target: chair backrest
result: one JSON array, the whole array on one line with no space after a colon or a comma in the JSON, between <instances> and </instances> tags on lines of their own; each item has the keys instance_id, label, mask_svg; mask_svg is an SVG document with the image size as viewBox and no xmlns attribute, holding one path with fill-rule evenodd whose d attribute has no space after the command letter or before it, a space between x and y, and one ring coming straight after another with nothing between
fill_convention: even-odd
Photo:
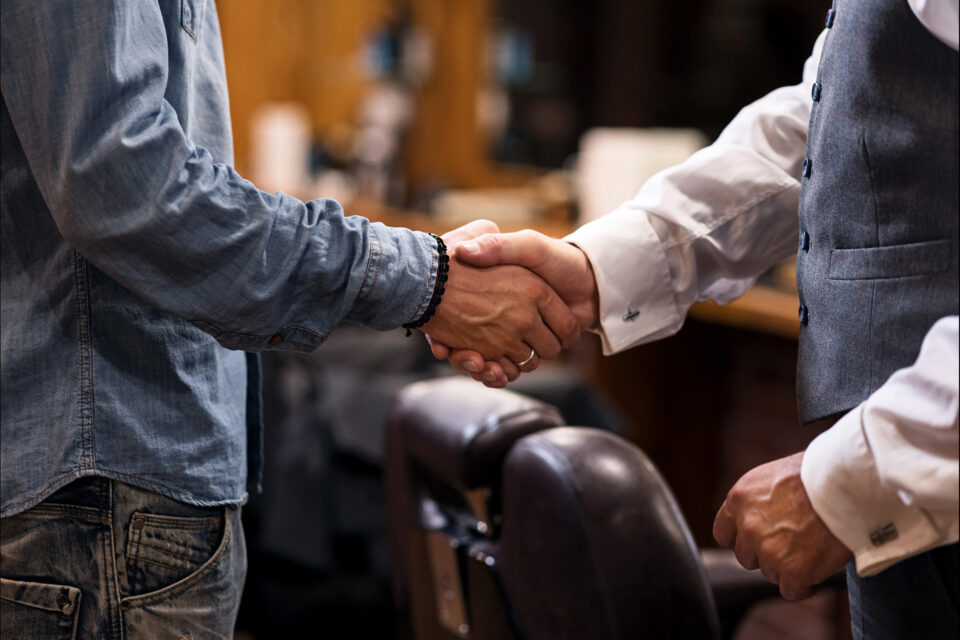
<instances>
[{"instance_id":1,"label":"chair backrest","mask_svg":"<svg viewBox=\"0 0 960 640\"><path fill-rule=\"evenodd\" d=\"M504 390L490 390L461 377L414 384L402 391L388 424L385 477L389 515L389 534L394 572L393 588L403 628L418 639L563 639L694 638L701 640L719 637L719 622L696 548L674 498L653 465L639 449L613 434L589 428L565 427L555 408Z\"/></svg>"}]
</instances>

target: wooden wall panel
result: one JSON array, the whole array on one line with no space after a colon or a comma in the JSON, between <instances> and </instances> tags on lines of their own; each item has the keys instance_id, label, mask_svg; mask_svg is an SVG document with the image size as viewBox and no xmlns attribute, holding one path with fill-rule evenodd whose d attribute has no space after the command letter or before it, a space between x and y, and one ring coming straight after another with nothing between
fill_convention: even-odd
<instances>
[{"instance_id":1,"label":"wooden wall panel","mask_svg":"<svg viewBox=\"0 0 960 640\"><path fill-rule=\"evenodd\" d=\"M363 58L368 38L385 18L392 3L388 0L220 0L217 4L221 22L234 133L236 164L241 173L249 166L251 116L261 104L279 101L295 101L304 104L310 112L315 133L322 134L336 124L352 122L368 81Z\"/></svg>"}]
</instances>

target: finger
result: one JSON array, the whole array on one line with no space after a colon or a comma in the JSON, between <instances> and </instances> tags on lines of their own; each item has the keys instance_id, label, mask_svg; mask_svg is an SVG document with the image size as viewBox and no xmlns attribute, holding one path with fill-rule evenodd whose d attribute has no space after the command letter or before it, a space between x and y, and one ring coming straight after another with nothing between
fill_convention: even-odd
<instances>
[{"instance_id":1,"label":"finger","mask_svg":"<svg viewBox=\"0 0 960 640\"><path fill-rule=\"evenodd\" d=\"M713 527L713 534L714 538L720 546L727 548L732 548L736 542L737 534L736 522L729 510L726 500L717 513Z\"/></svg>"},{"instance_id":2,"label":"finger","mask_svg":"<svg viewBox=\"0 0 960 640\"><path fill-rule=\"evenodd\" d=\"M749 570L753 570L759 568L759 561L755 549L755 545L744 535L739 535L734 545L734 553L739 563L745 568Z\"/></svg>"},{"instance_id":3,"label":"finger","mask_svg":"<svg viewBox=\"0 0 960 640\"><path fill-rule=\"evenodd\" d=\"M812 587L784 580L780 585L780 593L785 600L792 601L796 601L806 599L812 596L818 591L818 587Z\"/></svg>"},{"instance_id":4,"label":"finger","mask_svg":"<svg viewBox=\"0 0 960 640\"><path fill-rule=\"evenodd\" d=\"M482 355L478 352L466 349L457 349L450 352L449 359L450 363L455 369L472 373L479 373L484 370L485 363Z\"/></svg>"},{"instance_id":5,"label":"finger","mask_svg":"<svg viewBox=\"0 0 960 640\"><path fill-rule=\"evenodd\" d=\"M558 357L562 350L562 344L555 335L542 321L538 321L523 334L525 345L521 345L517 350L510 350L507 354L515 363L524 362L530 357L530 348L535 351L536 356L549 360ZM527 344L529 348L523 349Z\"/></svg>"},{"instance_id":6,"label":"finger","mask_svg":"<svg viewBox=\"0 0 960 640\"><path fill-rule=\"evenodd\" d=\"M577 345L581 338L581 329L573 313L554 291L548 287L538 302L538 308L544 322L559 340L562 347L568 349ZM545 353L538 350L538 354L544 353L544 357L550 358Z\"/></svg>"},{"instance_id":7,"label":"finger","mask_svg":"<svg viewBox=\"0 0 960 640\"><path fill-rule=\"evenodd\" d=\"M505 387L508 381L507 377L502 369L502 365L498 363L488 361L484 370L479 376L484 385L493 388L501 388Z\"/></svg>"},{"instance_id":8,"label":"finger","mask_svg":"<svg viewBox=\"0 0 960 640\"><path fill-rule=\"evenodd\" d=\"M459 244L456 248L458 257L472 265L484 267L499 264L514 264L533 269L544 260L550 238L536 232L530 230L504 234L486 234Z\"/></svg>"},{"instance_id":9,"label":"finger","mask_svg":"<svg viewBox=\"0 0 960 640\"><path fill-rule=\"evenodd\" d=\"M521 370L512 360L506 357L501 357L498 362L505 380L505 382L511 382L515 380L520 376Z\"/></svg>"},{"instance_id":10,"label":"finger","mask_svg":"<svg viewBox=\"0 0 960 640\"><path fill-rule=\"evenodd\" d=\"M499 228L494 222L484 219L478 219L452 230L441 236L445 243L452 248L456 244L486 234L492 234L499 233Z\"/></svg>"},{"instance_id":11,"label":"finger","mask_svg":"<svg viewBox=\"0 0 960 640\"><path fill-rule=\"evenodd\" d=\"M535 352L531 360L520 367L518 366L519 371L524 373L528 373L536 370L541 362L539 357Z\"/></svg>"},{"instance_id":12,"label":"finger","mask_svg":"<svg viewBox=\"0 0 960 640\"><path fill-rule=\"evenodd\" d=\"M439 360L446 360L450 355L451 351L449 347L441 342L434 339L429 334L424 334L427 341L435 358Z\"/></svg>"},{"instance_id":13,"label":"finger","mask_svg":"<svg viewBox=\"0 0 960 640\"><path fill-rule=\"evenodd\" d=\"M774 563L764 558L758 558L760 573L769 581L775 584L780 584L780 574L778 569Z\"/></svg>"},{"instance_id":14,"label":"finger","mask_svg":"<svg viewBox=\"0 0 960 640\"><path fill-rule=\"evenodd\" d=\"M738 542L734 548L734 553L737 560L741 565L744 568L751 571L757 569L759 565L757 557L749 547L742 543Z\"/></svg>"}]
</instances>

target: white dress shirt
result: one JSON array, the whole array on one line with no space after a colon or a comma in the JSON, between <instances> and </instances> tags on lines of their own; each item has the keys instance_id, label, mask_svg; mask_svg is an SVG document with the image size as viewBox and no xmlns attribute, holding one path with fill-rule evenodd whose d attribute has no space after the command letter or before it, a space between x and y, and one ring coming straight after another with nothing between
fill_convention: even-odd
<instances>
[{"instance_id":1,"label":"white dress shirt","mask_svg":"<svg viewBox=\"0 0 960 640\"><path fill-rule=\"evenodd\" d=\"M812 103L809 88L816 76L824 37L822 33L805 65L802 84L778 89L743 109L714 142L682 163L651 178L631 201L566 237L584 251L593 265L600 297L600 333L606 355L673 334L681 328L687 311L694 302L711 299L723 305L742 294L759 274L796 252L800 175ZM958 540L958 442L958 379L960 331L957 316L948 316L931 326L915 363L895 373L884 385L810 444L804 455L801 477L814 508L834 535L853 551L859 575L871 575L904 558ZM908 0L916 16L933 35L956 50L958 46L958 0ZM869 533L892 522L899 536L877 547L871 542Z\"/></svg>"}]
</instances>

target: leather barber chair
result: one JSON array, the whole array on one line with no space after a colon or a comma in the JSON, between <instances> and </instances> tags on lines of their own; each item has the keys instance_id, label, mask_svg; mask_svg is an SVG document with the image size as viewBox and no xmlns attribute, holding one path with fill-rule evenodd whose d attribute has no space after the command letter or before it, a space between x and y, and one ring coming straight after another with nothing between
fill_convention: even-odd
<instances>
[{"instance_id":1,"label":"leather barber chair","mask_svg":"<svg viewBox=\"0 0 960 640\"><path fill-rule=\"evenodd\" d=\"M562 640L665 638L706 640L722 637L716 601L731 605L778 593L775 586L739 568L731 554L714 551L701 557L671 492L649 459L636 447L613 434L595 429L566 426L555 408L509 391L488 389L466 378L452 377L409 385L400 393L387 425L385 473L394 591L402 637L424 640ZM704 567L704 558L712 569L714 587Z\"/></svg>"}]
</instances>

